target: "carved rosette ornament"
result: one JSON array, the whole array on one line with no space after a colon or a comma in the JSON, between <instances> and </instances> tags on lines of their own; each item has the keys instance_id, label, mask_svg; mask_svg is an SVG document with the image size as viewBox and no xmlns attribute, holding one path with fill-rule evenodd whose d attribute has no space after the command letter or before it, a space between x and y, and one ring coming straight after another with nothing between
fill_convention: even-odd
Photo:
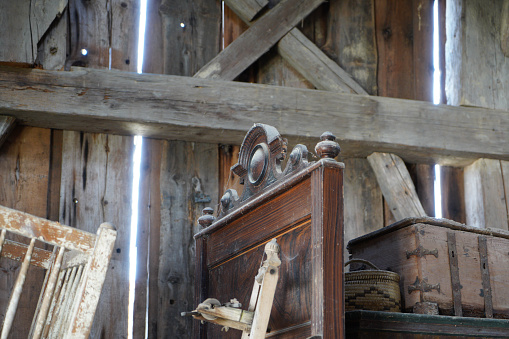
<instances>
[{"instance_id":1,"label":"carved rosette ornament","mask_svg":"<svg viewBox=\"0 0 509 339\"><path fill-rule=\"evenodd\" d=\"M241 205L246 201L266 188L287 177L304 169L310 165L307 160L308 156L308 150L306 146L301 144L295 145L283 171L282 164L287 154L287 140L281 137L276 128L263 124L254 124L245 137L240 149L238 163L232 166L231 170L240 177L240 183L245 186L240 197L234 189L228 189L221 199L220 211L217 217L222 217L227 214L233 209ZM322 159L328 159L332 160L339 155L340 149L335 136L329 132L321 134L320 141L315 148L317 155ZM204 214L199 220L200 225L207 227L206 223L210 221L213 216L204 210Z\"/></svg>"}]
</instances>

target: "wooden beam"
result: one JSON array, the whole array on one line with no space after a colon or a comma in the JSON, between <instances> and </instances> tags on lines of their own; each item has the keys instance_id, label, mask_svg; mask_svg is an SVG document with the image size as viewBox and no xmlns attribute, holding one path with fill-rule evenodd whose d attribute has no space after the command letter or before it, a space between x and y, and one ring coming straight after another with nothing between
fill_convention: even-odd
<instances>
[{"instance_id":1,"label":"wooden beam","mask_svg":"<svg viewBox=\"0 0 509 339\"><path fill-rule=\"evenodd\" d=\"M64 72L0 67L0 110L3 114L16 117L21 124L51 128L134 135L138 134L150 137L180 140L239 144L253 123L260 122L276 126L280 132L292 142L303 142L313 146L324 129L329 129L337 135L345 156L366 156L375 151L396 153L407 161L436 161L442 164L465 165L480 157L509 160L509 115L507 111L468 107L458 107L408 100L233 82L164 75L141 74L113 71L86 69Z\"/></svg>"},{"instance_id":2,"label":"wooden beam","mask_svg":"<svg viewBox=\"0 0 509 339\"><path fill-rule=\"evenodd\" d=\"M15 125L16 119L12 117L8 116L0 116L0 148Z\"/></svg>"},{"instance_id":3,"label":"wooden beam","mask_svg":"<svg viewBox=\"0 0 509 339\"><path fill-rule=\"evenodd\" d=\"M368 94L352 77L335 62L329 58L297 28L294 28L281 39L277 45L278 52L284 59L318 89L347 93ZM246 0L241 0L237 1L231 0L224 1L231 8L242 7L248 7L250 1ZM239 17L247 24L251 24L244 15ZM260 6L258 10L263 9Z\"/></svg>"},{"instance_id":4,"label":"wooden beam","mask_svg":"<svg viewBox=\"0 0 509 339\"><path fill-rule=\"evenodd\" d=\"M393 154L381 153L373 153L367 158L374 171L383 194L396 220L396 221L410 217L424 217L426 214L417 195L415 188L409 173L402 159Z\"/></svg>"},{"instance_id":5,"label":"wooden beam","mask_svg":"<svg viewBox=\"0 0 509 339\"><path fill-rule=\"evenodd\" d=\"M325 0L283 0L268 13L258 20L250 28L195 74L196 78L207 78L229 80L233 80L262 55L266 52L282 38L287 33Z\"/></svg>"},{"instance_id":6,"label":"wooden beam","mask_svg":"<svg viewBox=\"0 0 509 339\"><path fill-rule=\"evenodd\" d=\"M229 8L235 12L244 22L250 22L269 2L269 0L226 0L225 2Z\"/></svg>"}]
</instances>

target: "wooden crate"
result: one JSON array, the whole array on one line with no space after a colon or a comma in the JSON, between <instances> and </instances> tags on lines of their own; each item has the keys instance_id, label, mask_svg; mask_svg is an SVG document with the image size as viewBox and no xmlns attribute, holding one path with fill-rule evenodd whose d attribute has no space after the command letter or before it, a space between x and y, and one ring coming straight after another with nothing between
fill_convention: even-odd
<instances>
[{"instance_id":1,"label":"wooden crate","mask_svg":"<svg viewBox=\"0 0 509 339\"><path fill-rule=\"evenodd\" d=\"M261 263L264 245L273 238L277 239L280 249L281 266L269 323L270 332L266 337L275 338L307 338L314 335L329 339L344 338L343 257L343 196L342 192L343 164L326 158L307 164L304 146L294 149L285 171L275 170L276 160L273 156L279 153L277 132L266 126L257 124L248 134L241 148L238 167L234 166L234 171L239 172L245 183L244 191L240 200L234 201L227 191L222 200L223 211L219 219L195 235L197 243L197 303L209 298L215 298L224 303L235 297L247 308L255 276ZM201 324L196 320L195 338L240 338L240 331L221 332L221 327L215 324ZM266 162L260 154L264 148L271 155Z\"/></svg>"},{"instance_id":2,"label":"wooden crate","mask_svg":"<svg viewBox=\"0 0 509 339\"><path fill-rule=\"evenodd\" d=\"M509 318L509 232L501 230L472 228L446 219L420 218L409 218L350 241L348 247L351 257L367 259L382 269L397 272L401 277L400 286L404 311L411 312L417 302L433 302L438 304L440 314L457 316Z\"/></svg>"}]
</instances>

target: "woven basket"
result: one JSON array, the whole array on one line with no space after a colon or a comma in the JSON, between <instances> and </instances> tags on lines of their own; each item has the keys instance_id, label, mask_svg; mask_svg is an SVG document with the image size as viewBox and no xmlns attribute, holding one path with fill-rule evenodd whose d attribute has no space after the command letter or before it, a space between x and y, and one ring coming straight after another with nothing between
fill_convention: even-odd
<instances>
[{"instance_id":1,"label":"woven basket","mask_svg":"<svg viewBox=\"0 0 509 339\"><path fill-rule=\"evenodd\" d=\"M349 272L345 273L345 311L360 310L384 311L393 312L401 312L401 298L399 284L400 278L398 274L393 272L380 270L374 265L368 261L361 259L353 259L344 264L346 266L354 262L363 263L375 269L373 270L368 270Z\"/></svg>"}]
</instances>

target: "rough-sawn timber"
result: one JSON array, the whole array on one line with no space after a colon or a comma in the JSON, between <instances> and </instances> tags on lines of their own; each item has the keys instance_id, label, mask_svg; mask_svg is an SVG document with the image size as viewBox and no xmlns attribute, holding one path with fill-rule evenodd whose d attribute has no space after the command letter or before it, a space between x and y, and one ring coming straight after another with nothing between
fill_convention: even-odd
<instances>
[{"instance_id":1,"label":"rough-sawn timber","mask_svg":"<svg viewBox=\"0 0 509 339\"><path fill-rule=\"evenodd\" d=\"M366 156L374 151L395 153L406 160L435 161L450 165L464 165L479 157L509 160L509 111L440 105L417 101L322 91L165 75L142 74L92 69L76 69L66 72L0 67L0 113L18 118L20 124L50 128L121 134L140 134L148 137L217 143L240 143L246 131L256 122L274 125L292 142L312 143L327 127L337 135L345 156Z\"/></svg>"}]
</instances>

